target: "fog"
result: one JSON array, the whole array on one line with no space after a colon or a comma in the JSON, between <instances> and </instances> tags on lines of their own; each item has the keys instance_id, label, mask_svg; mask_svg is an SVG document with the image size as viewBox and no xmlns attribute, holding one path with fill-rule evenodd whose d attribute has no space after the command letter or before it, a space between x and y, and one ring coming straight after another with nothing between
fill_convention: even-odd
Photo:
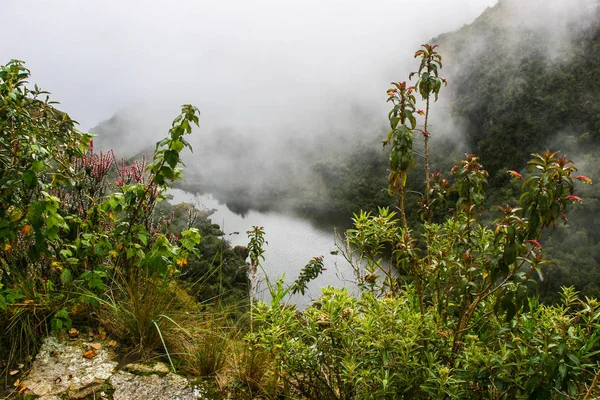
<instances>
[{"instance_id":1,"label":"fog","mask_svg":"<svg viewBox=\"0 0 600 400\"><path fill-rule=\"evenodd\" d=\"M0 9L3 19L0 32L5 39L0 50L0 59L5 62L12 58L25 60L33 73L33 80L52 93L67 111L87 130L121 110L144 105L171 115L180 103L192 103L201 108L203 125L207 128L228 125L236 127L257 128L305 125L313 129L339 106L351 103L380 102L390 80L403 73L401 65L420 43L441 32L453 30L471 21L496 0L464 0L451 2L443 0L402 1L382 0L375 2L330 0L180 1L173 2L97 0L78 2L71 0L3 0Z\"/></svg>"},{"instance_id":2,"label":"fog","mask_svg":"<svg viewBox=\"0 0 600 400\"><path fill-rule=\"evenodd\" d=\"M193 134L194 154L186 156L188 179L212 191L218 185L225 191L274 191L292 180L298 188L311 179L310 166L325 156L362 144L378 146L385 133L387 109L385 92L391 81L404 80L417 65L411 54L425 41L470 23L488 7L496 6L497 0L380 0L375 2L334 0L180 1L171 2L143 1L3 0L0 10L2 14L0 59L3 63L12 58L25 60L32 71L32 81L52 92L54 98L86 131L95 127L100 136L114 136L104 146L116 147L118 155L131 156L165 135L181 103L192 103L201 110L200 127ZM586 24L586 17L597 0L501 0L506 12L502 21L514 34L506 39L507 47L520 41L525 31L543 26L550 60L565 53L559 50L573 32ZM438 103L438 119L433 121L434 128L460 138L460 125L448 119L448 103ZM452 61L455 70L467 70L471 57L476 57L482 42L473 37Z\"/></svg>"}]
</instances>

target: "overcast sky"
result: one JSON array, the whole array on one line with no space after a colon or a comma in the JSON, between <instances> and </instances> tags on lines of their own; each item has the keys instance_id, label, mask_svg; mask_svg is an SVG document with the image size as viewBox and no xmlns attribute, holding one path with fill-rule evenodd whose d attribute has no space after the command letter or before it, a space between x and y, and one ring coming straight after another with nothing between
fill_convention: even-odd
<instances>
[{"instance_id":1,"label":"overcast sky","mask_svg":"<svg viewBox=\"0 0 600 400\"><path fill-rule=\"evenodd\" d=\"M32 72L32 80L51 92L63 109L80 122L83 129L89 129L121 109L143 103L170 106L191 102L201 108L210 125L219 125L219 119L258 124L302 118L326 105L346 101L385 101L385 90L390 81L403 79L404 69L394 67L401 60L410 60L414 50L427 39L470 22L497 0L362 0L212 0L163 1L89 0L1 0L0 5L0 35L3 39L0 49L0 62L5 63L12 58L24 60Z\"/></svg>"}]
</instances>

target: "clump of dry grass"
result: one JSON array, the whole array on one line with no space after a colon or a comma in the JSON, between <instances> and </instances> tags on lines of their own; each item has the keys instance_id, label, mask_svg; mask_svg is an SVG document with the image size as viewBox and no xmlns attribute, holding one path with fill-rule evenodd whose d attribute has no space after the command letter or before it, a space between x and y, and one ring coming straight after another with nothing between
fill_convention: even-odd
<instances>
[{"instance_id":1,"label":"clump of dry grass","mask_svg":"<svg viewBox=\"0 0 600 400\"><path fill-rule=\"evenodd\" d=\"M183 339L188 340L190 335L186 327L193 327L198 323L200 318L199 307L195 300L179 287L175 280L149 276L139 273L132 277L120 277L115 279L107 300L103 301L99 313L101 323L116 337L132 346L132 353L140 359L145 360L158 354L166 354L172 364L171 353L180 346Z\"/></svg>"},{"instance_id":2,"label":"clump of dry grass","mask_svg":"<svg viewBox=\"0 0 600 400\"><path fill-rule=\"evenodd\" d=\"M225 327L217 323L211 318L205 322L198 328L194 329L188 340L181 341L178 350L182 362L181 366L182 370L191 375L205 378L216 377L226 369L227 365L227 361L231 348L232 337L236 334L234 328Z\"/></svg>"},{"instance_id":3,"label":"clump of dry grass","mask_svg":"<svg viewBox=\"0 0 600 400\"><path fill-rule=\"evenodd\" d=\"M283 392L278 385L278 377L270 356L258 346L251 345L243 336L243 330L231 318L232 310L215 308L205 304L200 304L172 279L148 276L139 273L132 277L120 277L114 280L107 300L102 301L98 314L102 325L115 337L130 345L132 349L127 360L145 360L157 357L167 357L173 370L177 364L180 371L191 376L214 380L221 390L234 392L236 398L267 398L273 394Z\"/></svg>"},{"instance_id":4,"label":"clump of dry grass","mask_svg":"<svg viewBox=\"0 0 600 400\"><path fill-rule=\"evenodd\" d=\"M245 340L237 340L231 344L233 350L229 359L230 363L229 377L230 381L236 388L237 397L252 398L269 398L283 391L278 386L278 376L274 367L272 357L260 347L249 343Z\"/></svg>"}]
</instances>

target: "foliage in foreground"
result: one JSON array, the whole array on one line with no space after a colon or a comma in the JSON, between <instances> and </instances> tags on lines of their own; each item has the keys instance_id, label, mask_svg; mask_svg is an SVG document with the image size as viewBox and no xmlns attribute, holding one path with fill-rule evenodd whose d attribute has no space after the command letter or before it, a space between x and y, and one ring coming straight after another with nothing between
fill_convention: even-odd
<instances>
[{"instance_id":1,"label":"foliage in foreground","mask_svg":"<svg viewBox=\"0 0 600 400\"><path fill-rule=\"evenodd\" d=\"M376 214L362 212L353 216L354 227L346 232L341 250L355 270L360 295L355 297L342 290L325 288L322 296L302 313L287 305L286 297L293 288L283 288L281 281L271 287L273 303L257 305L254 317L258 328L248 339L274 357L274 368L284 387L291 387L302 396L313 399L436 399L589 398L598 394L597 383L600 376L600 303L594 299L579 300L573 288L562 288L562 302L555 306L540 305L531 287L534 273L542 279L546 269L552 268L552 263L544 258L542 243L544 233L566 219L570 203L583 201L574 194L576 180L591 184L591 178L575 174L576 168L571 160L550 151L533 155L526 177L514 171L508 172L521 186L520 205L495 207L498 216L491 224L483 221L488 173L475 155L468 154L446 174L428 172L429 154L425 152L425 192L420 203L423 234L415 235L408 225L404 210L404 194L408 175L414 164L412 143L415 132L429 138L426 122L430 111L430 95L437 97L443 81L438 75L442 60L434 46L425 45L414 57L422 58L416 87L400 82L387 92L393 108L389 115L391 130L384 144L390 146L389 192L397 197L399 214L384 208ZM426 111L417 110L414 91L426 102ZM415 113L424 115L425 127L418 128Z\"/></svg>"},{"instance_id":2,"label":"foliage in foreground","mask_svg":"<svg viewBox=\"0 0 600 400\"><path fill-rule=\"evenodd\" d=\"M35 355L40 337L70 327L75 317L88 323L107 325L113 335L131 348L136 357L146 358L156 352L165 353L174 367L170 352L183 349L182 335L191 343L200 340L202 334L195 328L206 325L206 312L182 289L178 278L183 270L189 283L209 283L198 297L215 296L211 300L237 293L236 283L245 289L247 280L242 269L236 279L223 278L223 261L231 258L223 241L208 237L211 248L200 246L202 236L189 215L187 226L177 229L164 206L157 208L174 181L181 178L181 152L190 146L185 138L198 123L198 110L190 105L182 106L181 114L175 119L167 137L157 143L152 162L146 165L145 157L130 164L116 162L113 154L94 153L91 136L76 129L74 121L54 107L46 92L27 86L29 72L20 61L13 60L0 68L0 333L0 369L8 372L11 365L31 359ZM210 264L199 262L205 252L222 255ZM236 268L229 262L228 273ZM206 232L214 232L214 227L208 226ZM214 286L221 288L216 297Z\"/></svg>"},{"instance_id":3,"label":"foliage in foreground","mask_svg":"<svg viewBox=\"0 0 600 400\"><path fill-rule=\"evenodd\" d=\"M428 127L418 128L415 114L429 115L429 95L437 96L443 82L437 75L442 61L432 45L417 54L423 56L416 89L401 81L387 93L394 106L390 116L389 192L397 196L400 217L388 209L355 215L353 228L346 232L342 252L355 269L359 295L329 288L302 313L288 305L287 295L303 288L324 269L319 258L308 264L292 287L284 288L280 280L271 286L272 303L253 305L251 332L244 343L230 324L206 313L174 280L198 251L200 233L192 228L175 237L153 212L165 189L181 175L179 153L188 145L183 137L197 121L197 109L185 105L166 139L158 143L153 162L147 167L137 163L118 170L118 181L112 189L105 185L110 159L89 151L89 137L74 129L74 122L39 97L43 92L26 89L27 71L19 61L1 68L0 207L0 327L4 334L0 348L10 364L35 352L35 339L48 331L69 327L72 316L83 310L98 310L99 320L116 336L130 343L138 356L148 357L161 348L173 366L201 376L229 376L229 386L241 396L302 397L314 399L477 398L589 398L598 395L600 304L594 299L579 300L573 289L562 289L562 302L555 306L540 305L531 291L531 277L553 267L544 257L541 240L546 231L565 219L570 203L582 200L574 196L576 168L570 160L551 151L534 155L528 175L510 172L522 187L519 207L498 206L499 216L492 224L482 221L487 174L474 154L457 163L449 174L430 172L425 159L425 189L421 203L422 235L415 234L403 216L405 183L414 163L412 141L415 131L429 139ZM256 228L250 248L253 270L259 267L264 239L262 228ZM422 95L427 111L417 110L414 92ZM591 184L589 177L577 176L580 181Z\"/></svg>"},{"instance_id":4,"label":"foliage in foreground","mask_svg":"<svg viewBox=\"0 0 600 400\"><path fill-rule=\"evenodd\" d=\"M564 289L563 304L556 306L541 305L529 298L526 310L507 323L502 315L490 314L476 324L461 341L459 351L453 352L454 338L450 324L438 324L436 312L430 311L422 314L419 309L419 300L413 286L407 286L399 295L379 298L366 291L358 298L341 289L325 288L321 297L302 313L277 301L269 306L261 302L255 322L264 324L252 338L274 357L274 364L281 379L303 396L312 399L441 399L582 398L592 390L591 385L598 367L597 347L600 306L596 300L580 301L572 290ZM280 287L275 298L279 298L286 291ZM487 310L481 310L479 316L484 316Z\"/></svg>"},{"instance_id":5,"label":"foliage in foreground","mask_svg":"<svg viewBox=\"0 0 600 400\"><path fill-rule=\"evenodd\" d=\"M595 388L600 370L600 304L594 299L579 300L573 289L563 288L561 305L540 305L528 286L531 275L542 272L549 264L543 257L540 241L544 228L555 223L573 196L568 189L572 165L550 152L532 159L532 164L538 173L526 179L521 208L503 207L494 227L487 227L478 220L475 199L483 195L477 183L485 174L473 157L456 165L458 199L454 215L442 223L426 223L422 240L413 237L394 213L384 209L377 215L362 213L354 217L355 227L346 233L347 245L346 256L355 268L361 295L357 298L340 289L324 289L321 297L301 314L285 304L284 298L291 289L274 285L272 304L257 307L255 319L259 330L249 339L274 356L281 380L308 398L348 399L421 398L539 398L580 398L599 392ZM535 213L533 218L521 210Z\"/></svg>"}]
</instances>

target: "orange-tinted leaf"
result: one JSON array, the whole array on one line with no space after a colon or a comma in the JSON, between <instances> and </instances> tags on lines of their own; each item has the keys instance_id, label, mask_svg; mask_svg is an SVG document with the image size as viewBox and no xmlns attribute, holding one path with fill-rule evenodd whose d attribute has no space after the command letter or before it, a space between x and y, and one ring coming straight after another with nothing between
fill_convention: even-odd
<instances>
[{"instance_id":1,"label":"orange-tinted leaf","mask_svg":"<svg viewBox=\"0 0 600 400\"><path fill-rule=\"evenodd\" d=\"M112 340L108 342L108 346L112 347L116 347L117 346L117 342L114 340Z\"/></svg>"},{"instance_id":2,"label":"orange-tinted leaf","mask_svg":"<svg viewBox=\"0 0 600 400\"><path fill-rule=\"evenodd\" d=\"M93 343L89 346L94 350L100 350L102 346L100 343Z\"/></svg>"},{"instance_id":3,"label":"orange-tinted leaf","mask_svg":"<svg viewBox=\"0 0 600 400\"><path fill-rule=\"evenodd\" d=\"M86 358L90 359L96 356L96 352L95 354L94 350L90 350L86 352L82 355Z\"/></svg>"},{"instance_id":4,"label":"orange-tinted leaf","mask_svg":"<svg viewBox=\"0 0 600 400\"><path fill-rule=\"evenodd\" d=\"M511 170L510 170L508 171L507 171L512 177L517 179L521 180L523 179L521 174L515 171Z\"/></svg>"},{"instance_id":5,"label":"orange-tinted leaf","mask_svg":"<svg viewBox=\"0 0 600 400\"><path fill-rule=\"evenodd\" d=\"M578 177L577 175L577 179L583 182L588 184L592 184L592 179L591 179L588 177L583 175L579 175Z\"/></svg>"}]
</instances>

